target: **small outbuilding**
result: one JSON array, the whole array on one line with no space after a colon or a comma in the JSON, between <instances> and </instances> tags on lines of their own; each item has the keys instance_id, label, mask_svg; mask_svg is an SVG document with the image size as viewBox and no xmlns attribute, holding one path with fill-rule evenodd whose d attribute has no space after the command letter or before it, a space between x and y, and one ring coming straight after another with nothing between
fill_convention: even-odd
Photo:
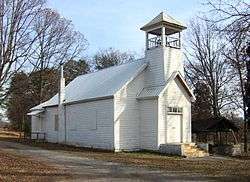
<instances>
[{"instance_id":1,"label":"small outbuilding","mask_svg":"<svg viewBox=\"0 0 250 182\"><path fill-rule=\"evenodd\" d=\"M224 117L214 117L212 118L197 120L193 120L192 123L192 133L193 139L197 142L201 142L213 144L226 144L231 143L230 142L235 144L239 142L237 134L239 130L238 126L228 119Z\"/></svg>"}]
</instances>

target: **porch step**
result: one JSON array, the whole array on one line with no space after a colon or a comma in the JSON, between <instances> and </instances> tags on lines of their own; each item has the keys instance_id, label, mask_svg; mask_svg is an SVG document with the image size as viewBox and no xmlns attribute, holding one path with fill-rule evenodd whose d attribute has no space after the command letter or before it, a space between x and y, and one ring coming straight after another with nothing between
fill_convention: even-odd
<instances>
[{"instance_id":1,"label":"porch step","mask_svg":"<svg viewBox=\"0 0 250 182\"><path fill-rule=\"evenodd\" d=\"M209 156L209 153L204 150L203 150L196 146L198 145L192 143L190 144L184 144L183 147L184 147L183 150L183 155L187 157L202 157Z\"/></svg>"}]
</instances>

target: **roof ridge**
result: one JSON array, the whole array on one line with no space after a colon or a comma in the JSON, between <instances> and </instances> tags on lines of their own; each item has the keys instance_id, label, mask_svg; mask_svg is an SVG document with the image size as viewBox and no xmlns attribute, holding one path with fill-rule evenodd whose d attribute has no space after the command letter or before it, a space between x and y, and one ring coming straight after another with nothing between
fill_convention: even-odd
<instances>
[{"instance_id":1,"label":"roof ridge","mask_svg":"<svg viewBox=\"0 0 250 182\"><path fill-rule=\"evenodd\" d=\"M156 85L144 87L143 89L152 88L165 86L165 84L159 84L161 85Z\"/></svg>"},{"instance_id":2,"label":"roof ridge","mask_svg":"<svg viewBox=\"0 0 250 182\"><path fill-rule=\"evenodd\" d=\"M140 70L147 65L145 59L141 58L143 59L138 59L132 62L130 62L108 68L102 70L79 76L73 80L66 86L65 91L65 97L66 101L63 103L69 103L73 101L84 100L91 98L99 98L105 96L110 96L115 94L122 86L126 84L137 75ZM58 103L57 93L52 97L46 101L30 109L34 110L46 107L57 105ZM97 74L91 74L93 73L99 73Z\"/></svg>"},{"instance_id":3,"label":"roof ridge","mask_svg":"<svg viewBox=\"0 0 250 182\"><path fill-rule=\"evenodd\" d=\"M97 70L93 72L91 72L77 76L76 78L92 74L105 71L109 69L113 69L117 67L125 65L134 63L138 63L140 61L144 60L144 58L139 58L141 59L132 60L134 61L124 63L117 65L112 66L110 67L104 68L100 70Z\"/></svg>"},{"instance_id":4,"label":"roof ridge","mask_svg":"<svg viewBox=\"0 0 250 182\"><path fill-rule=\"evenodd\" d=\"M146 31L148 30L146 29L156 28L160 25L158 24L163 25L165 21L166 22L172 26L178 26L182 31L182 29L186 29L186 27L183 22L176 19L175 18L164 11L161 12L155 17L150 21L142 27L139 29Z\"/></svg>"}]
</instances>

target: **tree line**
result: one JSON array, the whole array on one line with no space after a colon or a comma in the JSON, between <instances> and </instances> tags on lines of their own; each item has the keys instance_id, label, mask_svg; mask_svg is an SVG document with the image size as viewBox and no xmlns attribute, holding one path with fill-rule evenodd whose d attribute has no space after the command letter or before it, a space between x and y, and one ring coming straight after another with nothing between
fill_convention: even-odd
<instances>
[{"instance_id":1,"label":"tree line","mask_svg":"<svg viewBox=\"0 0 250 182\"><path fill-rule=\"evenodd\" d=\"M201 120L205 118L226 116L234 120L237 117L243 116L244 124L244 136L245 150L246 152L247 136L247 126L249 118L249 111L247 111L247 98L250 94L248 90L250 82L247 78L247 65L249 61L249 55L246 50L250 42L250 4L244 0L208 0L203 4L208 10L205 14L191 21L189 25L189 30L187 34L186 51L185 49L186 59L185 72L188 80L194 88L194 92L197 100L193 105L192 120Z\"/></svg>"},{"instance_id":2,"label":"tree line","mask_svg":"<svg viewBox=\"0 0 250 182\"><path fill-rule=\"evenodd\" d=\"M250 15L249 4L242 0L223 0L219 1L213 0L214 1L209 1L204 5L210 9L205 16L197 18L189 23L189 30L187 34L186 48L185 52L186 58L185 72L188 80L191 84L197 93L204 91L202 94L206 94L208 100L204 100L205 107L210 114L214 116L219 116L228 112L239 109L246 113L246 109L243 102L246 96L245 84L246 82L246 62L248 57L246 51L247 44L249 40Z\"/></svg>"},{"instance_id":3,"label":"tree line","mask_svg":"<svg viewBox=\"0 0 250 182\"><path fill-rule=\"evenodd\" d=\"M19 71L14 74L11 79L9 89L9 93L8 97L6 101L8 119L10 120L13 129L20 131L30 132L30 118L27 114L31 108L40 103L45 101L49 99L57 93L59 88L59 67L47 67L43 69L34 70L30 72ZM81 60L71 60L64 62L64 74L66 85L72 81L76 77L90 72L103 69L130 61L134 60L134 54L130 54L125 52L121 52L112 48L101 50L95 54L91 60L79 59ZM43 85L41 90L41 80Z\"/></svg>"},{"instance_id":4,"label":"tree line","mask_svg":"<svg viewBox=\"0 0 250 182\"><path fill-rule=\"evenodd\" d=\"M71 21L63 17L54 9L48 8L47 4L47 0L0 0L0 102L1 110L7 109L7 115L14 128L19 129L23 129L24 121L30 120L26 115L30 108L50 98L57 92L58 86L58 68L60 64L65 64L65 70L66 84L73 80L76 76L90 72L90 70L98 70L134 59L134 54L123 53L112 48L101 50L95 54L91 60L83 59L83 54L88 46L88 42L84 35L75 29Z\"/></svg>"}]
</instances>

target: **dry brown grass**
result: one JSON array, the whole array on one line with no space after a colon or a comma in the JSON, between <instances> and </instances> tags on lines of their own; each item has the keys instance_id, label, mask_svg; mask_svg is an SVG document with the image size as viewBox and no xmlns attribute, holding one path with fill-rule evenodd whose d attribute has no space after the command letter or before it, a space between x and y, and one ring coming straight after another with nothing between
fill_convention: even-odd
<instances>
[{"instance_id":1,"label":"dry brown grass","mask_svg":"<svg viewBox=\"0 0 250 182\"><path fill-rule=\"evenodd\" d=\"M32 158L21 156L15 154L11 154L0 150L0 181L8 181L12 182L19 181L17 182L27 181L31 182L36 181L53 181L59 179L67 179L70 175L65 172L64 170L56 168L56 167L40 162L37 161ZM2 140L19 141L20 136L19 132L12 131L8 131L1 129L0 130L0 137Z\"/></svg>"},{"instance_id":2,"label":"dry brown grass","mask_svg":"<svg viewBox=\"0 0 250 182\"><path fill-rule=\"evenodd\" d=\"M90 149L88 148L82 148L64 145L48 143L36 142L28 140L13 138L0 138L0 140L6 140L15 142L19 142L23 144L38 147L40 147L44 149L53 150L64 152L71 155L97 159L106 161L123 163L131 165L140 166L145 166L155 168L160 168L164 170L171 171L182 171L194 173L199 173L204 175L221 176L239 176L247 178L250 178L250 159L246 157L238 158L216 159L194 159L192 160L180 157L174 156L167 156L161 155L157 153L147 152L127 152L115 153L110 151Z\"/></svg>"},{"instance_id":3,"label":"dry brown grass","mask_svg":"<svg viewBox=\"0 0 250 182\"><path fill-rule=\"evenodd\" d=\"M164 169L170 171L184 171L189 172L200 173L204 175L228 176L235 176L250 177L250 162L249 158L243 158L211 159L196 159L192 160L180 157L174 156L166 156L155 153L145 151L143 152L125 152L115 153L110 151L90 149L57 144L37 142L26 140L18 140L14 139L15 142L19 142L23 144L32 146L39 147L50 150L54 150L67 153L68 154L97 159L106 161L123 163L131 165L140 166L145 166L155 168L159 168Z\"/></svg>"},{"instance_id":4,"label":"dry brown grass","mask_svg":"<svg viewBox=\"0 0 250 182\"><path fill-rule=\"evenodd\" d=\"M230 159L226 160L218 159L209 160L205 159L198 159L192 160L174 156L166 156L158 154L147 152L126 152L118 153L94 151L88 151L84 150L78 152L74 150L70 151L67 151L67 153L71 153L73 155L78 155L91 158L113 162L117 162L124 163L137 166L145 166L155 168L159 168L164 169L168 171L184 171L194 173L200 173L204 175L231 176L239 176L250 177L250 160L246 160ZM66 150L60 147L59 146L58 150Z\"/></svg>"},{"instance_id":5,"label":"dry brown grass","mask_svg":"<svg viewBox=\"0 0 250 182\"><path fill-rule=\"evenodd\" d=\"M33 159L21 156L11 154L1 151L0 152L0 181L8 181L12 182L16 181L20 182L25 181L50 181L62 178L66 179L65 178L70 175L67 175L64 171L48 165L41 162L36 161Z\"/></svg>"}]
</instances>

